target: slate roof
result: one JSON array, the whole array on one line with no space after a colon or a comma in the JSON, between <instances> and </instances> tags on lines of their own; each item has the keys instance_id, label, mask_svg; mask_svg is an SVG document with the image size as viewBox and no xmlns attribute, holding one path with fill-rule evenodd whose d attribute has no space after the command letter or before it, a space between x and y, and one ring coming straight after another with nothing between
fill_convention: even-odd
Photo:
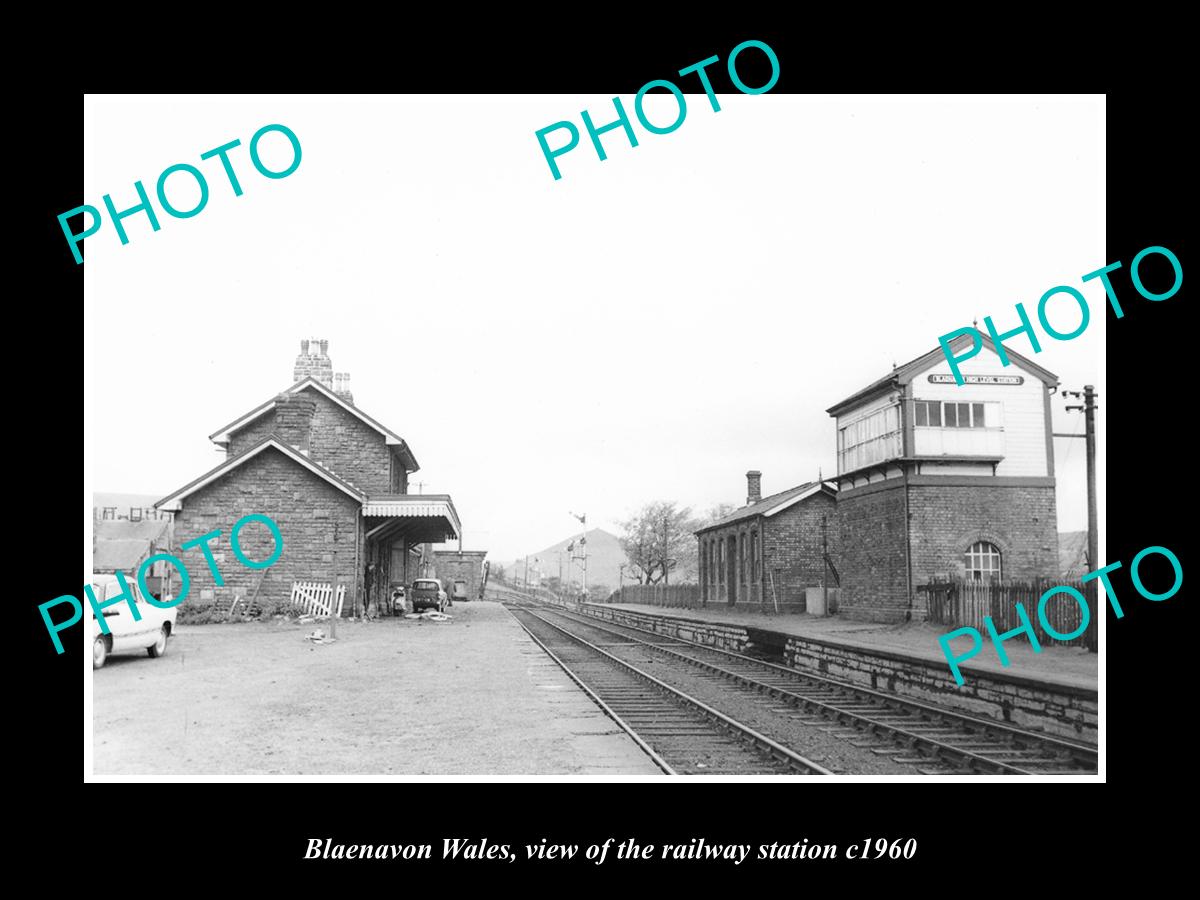
<instances>
[{"instance_id":1,"label":"slate roof","mask_svg":"<svg viewBox=\"0 0 1200 900\"><path fill-rule=\"evenodd\" d=\"M829 485L818 482L808 482L764 498L756 503L745 506L697 530L694 534L699 534L747 519L759 516L770 516L793 504L817 493L823 489L831 494L836 490Z\"/></svg>"},{"instance_id":2,"label":"slate roof","mask_svg":"<svg viewBox=\"0 0 1200 900\"><path fill-rule=\"evenodd\" d=\"M410 472L419 471L419 466L407 442L353 404L341 397L311 376L307 377L285 389L284 393L298 393L303 390L315 390L382 435L388 445L396 448L406 461L406 469ZM210 435L209 439L221 446L228 444L231 435L247 426L274 408L278 397L272 398Z\"/></svg>"},{"instance_id":3,"label":"slate roof","mask_svg":"<svg viewBox=\"0 0 1200 900\"><path fill-rule=\"evenodd\" d=\"M827 413L835 416L845 409L899 386L911 382L914 377L946 358L940 345L936 348L895 368L888 374L828 409ZM1051 386L1058 386L1059 380L1057 376L1023 356L1005 346L1005 354L1011 361ZM969 335L962 335L950 342L951 349L957 354L969 341ZM988 334L981 334L983 347L995 353L995 345Z\"/></svg>"},{"instance_id":4,"label":"slate roof","mask_svg":"<svg viewBox=\"0 0 1200 900\"><path fill-rule=\"evenodd\" d=\"M104 520L95 523L94 536L96 540L117 541L126 541L131 540L147 542L163 537L168 527L168 519L144 519L140 521L120 520ZM152 498L145 506L153 506L154 501Z\"/></svg>"},{"instance_id":5,"label":"slate roof","mask_svg":"<svg viewBox=\"0 0 1200 900\"><path fill-rule=\"evenodd\" d=\"M121 571L128 574L135 571L142 561L150 555L151 543L145 540L98 540L95 545L92 558L92 570L99 573Z\"/></svg>"}]
</instances>

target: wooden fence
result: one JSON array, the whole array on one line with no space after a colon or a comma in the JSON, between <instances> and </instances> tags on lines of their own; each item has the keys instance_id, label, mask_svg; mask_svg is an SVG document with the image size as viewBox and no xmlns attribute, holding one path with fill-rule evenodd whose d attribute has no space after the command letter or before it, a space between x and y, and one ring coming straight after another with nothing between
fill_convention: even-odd
<instances>
[{"instance_id":1,"label":"wooden fence","mask_svg":"<svg viewBox=\"0 0 1200 900\"><path fill-rule=\"evenodd\" d=\"M1040 644L1061 644L1084 647L1093 652L1098 649L1098 619L1105 611L1097 605L1096 581L1087 582L1056 580L1010 581L997 582L956 580L936 581L916 588L926 599L927 619L930 623L955 627L972 627L987 635L983 617L990 617L997 632L1001 634L1023 626L1016 610L1016 602L1021 602ZM1058 586L1072 587L1086 598L1090 611L1089 625L1078 637L1065 641L1056 640L1047 633L1038 614L1039 599L1046 591ZM1078 630L1084 614L1079 604L1070 594L1060 593L1050 598L1045 605L1045 619L1057 634L1071 634ZM1028 641L1027 634L1023 632L1016 637Z\"/></svg>"},{"instance_id":2,"label":"wooden fence","mask_svg":"<svg viewBox=\"0 0 1200 900\"><path fill-rule=\"evenodd\" d=\"M611 594L605 602L616 603L642 604L678 608L695 609L701 606L701 586L694 584L664 585L660 583L649 585L639 584L627 585Z\"/></svg>"},{"instance_id":3,"label":"wooden fence","mask_svg":"<svg viewBox=\"0 0 1200 900\"><path fill-rule=\"evenodd\" d=\"M293 582L291 597L291 603L294 609L302 615L308 615L320 618L329 618L331 611L332 584L328 583L314 582ZM338 585L336 609L335 615L340 617L345 596L346 585Z\"/></svg>"}]
</instances>

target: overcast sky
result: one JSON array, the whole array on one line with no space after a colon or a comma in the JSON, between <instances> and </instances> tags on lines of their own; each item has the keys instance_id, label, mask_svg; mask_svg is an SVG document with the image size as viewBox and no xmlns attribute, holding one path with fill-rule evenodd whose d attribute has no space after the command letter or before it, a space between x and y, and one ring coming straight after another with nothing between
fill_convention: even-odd
<instances>
[{"instance_id":1,"label":"overcast sky","mask_svg":"<svg viewBox=\"0 0 1200 900\"><path fill-rule=\"evenodd\" d=\"M588 108L598 125L613 119L611 96L130 98L91 96L85 102L85 202L101 208L108 192L119 210L135 205L137 178L152 196L159 173L176 162L196 165L209 177L209 206L191 219L161 218L155 233L141 213L125 220L131 243L122 247L109 220L86 244L85 496L96 490L167 495L223 459L206 435L289 386L301 337L327 337L335 370L350 372L356 404L412 444L426 492L451 493L464 525L465 545L504 560L550 545L577 528L572 509L606 530L647 500L673 499L702 511L719 502L744 503L746 469L762 469L764 494L836 471L834 425L824 409L937 344L938 336L991 314L999 326L1014 327L1018 300L1035 316L1037 300L1051 285L1072 284L1090 298L1093 322L1080 338L1066 343L1046 339L1035 357L1023 337L1011 346L1057 374L1067 389L1102 381L1103 287L1079 279L1104 263L1104 99L820 98L722 95L715 114L702 95L689 95L687 120L671 135L651 136L636 123L637 149L617 130L602 136L609 158L600 163L588 140L558 160L564 177L553 180L533 132ZM301 166L288 178L267 180L250 163L247 146L257 128L275 122L292 128L304 148ZM1057 440L1060 531L1087 525L1082 441ZM245 194L235 198L218 162L199 155L236 138L243 142L230 156ZM278 170L291 159L286 140L276 133L261 143L265 163ZM185 210L197 196L186 175L174 175L168 193ZM1081 431L1082 420L1055 397L1055 431ZM646 104L652 122L672 121L675 102L667 95Z\"/></svg>"}]
</instances>

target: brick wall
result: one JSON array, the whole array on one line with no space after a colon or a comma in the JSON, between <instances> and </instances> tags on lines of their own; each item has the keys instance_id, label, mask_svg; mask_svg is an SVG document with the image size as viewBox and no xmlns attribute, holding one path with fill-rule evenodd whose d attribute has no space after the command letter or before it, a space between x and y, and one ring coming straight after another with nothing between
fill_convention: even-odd
<instances>
[{"instance_id":1,"label":"brick wall","mask_svg":"<svg viewBox=\"0 0 1200 900\"><path fill-rule=\"evenodd\" d=\"M191 577L191 592L178 608L181 622L214 614L213 607L227 612L236 594L248 601L258 588L255 603L269 612L288 603L293 580L328 582L332 574L335 528L338 579L347 586L344 613L349 614L356 585L355 552L360 506L355 500L275 450L269 448L185 499L175 518L175 553L185 564ZM239 562L231 549L230 532L236 520L253 513L263 513L275 521L283 535L284 549L280 559L266 570L252 570ZM264 560L271 554L272 538L266 526L253 522L240 532L240 547L251 560ZM225 585L216 586L199 546L180 554L179 545L216 529L221 531L219 540L210 544Z\"/></svg>"},{"instance_id":2,"label":"brick wall","mask_svg":"<svg viewBox=\"0 0 1200 900\"><path fill-rule=\"evenodd\" d=\"M383 494L406 491L406 479L402 472L394 472L390 452L383 435L317 391L307 389L294 396L299 399L311 399L315 404L311 417L310 457L368 494ZM228 455L234 456L288 425L279 419L275 410L271 410L257 420L231 436ZM296 446L296 440L286 441Z\"/></svg>"},{"instance_id":3,"label":"brick wall","mask_svg":"<svg viewBox=\"0 0 1200 900\"><path fill-rule=\"evenodd\" d=\"M970 545L981 540L994 543L1001 551L1003 577L1020 579L1058 576L1059 570L1055 490L1053 486L948 486L914 485L910 487L911 546L913 579L915 585L925 584L935 576L963 577L965 573L965 552ZM918 592L913 604L919 607L925 600Z\"/></svg>"},{"instance_id":4,"label":"brick wall","mask_svg":"<svg viewBox=\"0 0 1200 900\"><path fill-rule=\"evenodd\" d=\"M842 589L838 613L846 618L876 621L904 621L909 605L904 522L904 481L896 479L884 489L870 487L864 492L843 493L838 496L839 552L837 557Z\"/></svg>"},{"instance_id":5,"label":"brick wall","mask_svg":"<svg viewBox=\"0 0 1200 900\"><path fill-rule=\"evenodd\" d=\"M1057 523L1054 487L975 484L908 485L908 551L911 555L912 585L926 584L936 576L964 576L966 552L969 546L979 540L989 541L1001 549L1004 578L1054 577L1058 571ZM843 593L838 613L849 618L883 622L904 620L909 614L909 587L906 554L904 481L895 478L894 485L842 493L838 501L841 538L840 559ZM924 596L914 591L911 614L914 620L924 619Z\"/></svg>"},{"instance_id":6,"label":"brick wall","mask_svg":"<svg viewBox=\"0 0 1200 900\"><path fill-rule=\"evenodd\" d=\"M776 594L781 610L801 612L806 610L805 588L820 587L823 569L822 550L822 516L826 518L827 537L830 555L836 566L839 536L838 513L835 500L826 494L819 493L763 521L766 606L773 608ZM829 586L835 586L830 574ZM774 593L771 580L772 572L774 579Z\"/></svg>"}]
</instances>

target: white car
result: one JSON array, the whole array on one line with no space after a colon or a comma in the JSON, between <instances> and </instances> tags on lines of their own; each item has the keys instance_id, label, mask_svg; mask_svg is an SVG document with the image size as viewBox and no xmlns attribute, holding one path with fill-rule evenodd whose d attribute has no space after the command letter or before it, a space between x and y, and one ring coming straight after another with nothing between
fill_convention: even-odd
<instances>
[{"instance_id":1,"label":"white car","mask_svg":"<svg viewBox=\"0 0 1200 900\"><path fill-rule=\"evenodd\" d=\"M126 581L141 618L135 621L127 601L122 600L103 609L102 614L110 633L106 635L102 633L91 604L83 600L90 614L92 641L93 668L98 669L104 665L110 653L120 653L144 649L152 659L165 655L168 641L175 627L177 608L161 609L150 604L140 592L135 577L127 575ZM114 574L92 574L88 578L98 604L107 599L120 596L122 587Z\"/></svg>"}]
</instances>

